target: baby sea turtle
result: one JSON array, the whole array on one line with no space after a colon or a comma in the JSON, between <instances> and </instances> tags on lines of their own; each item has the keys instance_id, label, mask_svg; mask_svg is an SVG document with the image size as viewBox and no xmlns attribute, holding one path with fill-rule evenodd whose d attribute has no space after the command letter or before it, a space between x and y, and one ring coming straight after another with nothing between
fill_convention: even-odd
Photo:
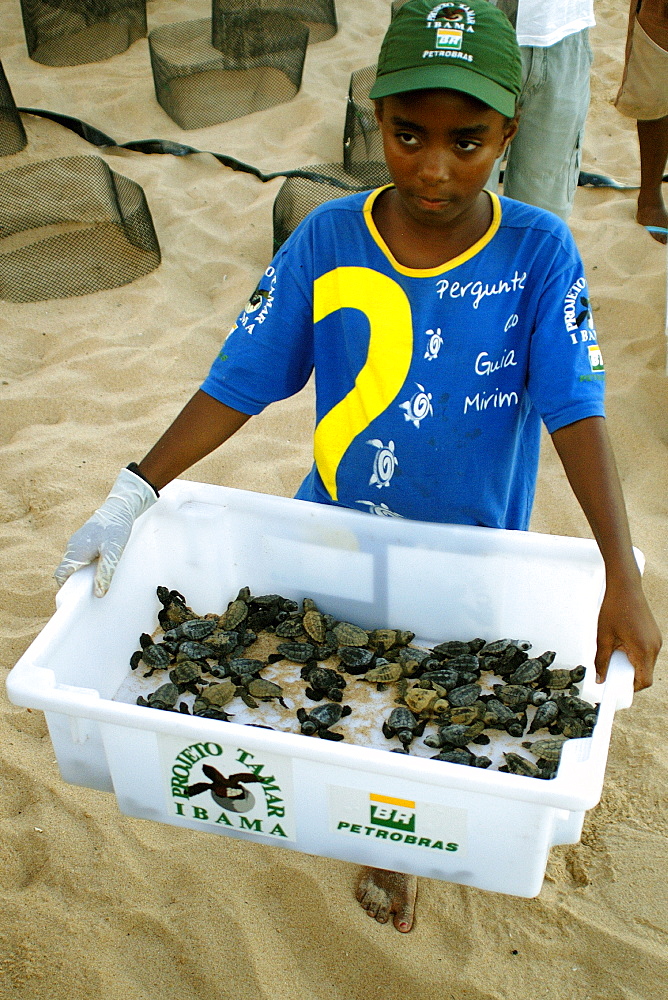
<instances>
[{"instance_id":1,"label":"baby sea turtle","mask_svg":"<svg viewBox=\"0 0 668 1000\"><path fill-rule=\"evenodd\" d=\"M175 665L173 669L169 672L170 681L177 686L181 693L187 690L197 694L199 689L197 685L202 683L201 665L192 660L183 660Z\"/></svg>"},{"instance_id":2,"label":"baby sea turtle","mask_svg":"<svg viewBox=\"0 0 668 1000\"><path fill-rule=\"evenodd\" d=\"M349 645L339 646L337 652L342 664L344 665L348 673L355 675L365 673L374 660L375 654L373 650L361 646Z\"/></svg>"},{"instance_id":3,"label":"baby sea turtle","mask_svg":"<svg viewBox=\"0 0 668 1000\"><path fill-rule=\"evenodd\" d=\"M288 707L282 696L283 690L279 685L263 678L252 678L245 680L236 692L248 707L257 708L257 701L266 701L277 700L286 710Z\"/></svg>"},{"instance_id":4,"label":"baby sea turtle","mask_svg":"<svg viewBox=\"0 0 668 1000\"><path fill-rule=\"evenodd\" d=\"M396 643L397 639L397 634L396 630L390 629L375 629L368 633L368 643L374 648L386 652L392 648Z\"/></svg>"},{"instance_id":5,"label":"baby sea turtle","mask_svg":"<svg viewBox=\"0 0 668 1000\"><path fill-rule=\"evenodd\" d=\"M427 671L421 675L418 682L418 686L427 688L431 687L436 688L440 688L446 691L450 691L458 686L460 682L459 673L455 670L446 666L435 670Z\"/></svg>"},{"instance_id":6,"label":"baby sea turtle","mask_svg":"<svg viewBox=\"0 0 668 1000\"><path fill-rule=\"evenodd\" d=\"M305 709L301 708L297 710L297 718L301 726L301 733L305 735L317 735L321 738L337 741L344 740L343 734L331 732L331 727L337 724L341 718L351 714L352 710L350 706L330 702L315 707L312 711L307 713Z\"/></svg>"},{"instance_id":7,"label":"baby sea turtle","mask_svg":"<svg viewBox=\"0 0 668 1000\"><path fill-rule=\"evenodd\" d=\"M215 649L209 644L189 639L185 639L179 644L177 656L177 660L198 660L200 661L215 657Z\"/></svg>"},{"instance_id":8,"label":"baby sea turtle","mask_svg":"<svg viewBox=\"0 0 668 1000\"><path fill-rule=\"evenodd\" d=\"M504 704L515 711L524 710L531 700L532 690L526 686L520 685L511 685L493 685L493 691L497 698Z\"/></svg>"},{"instance_id":9,"label":"baby sea turtle","mask_svg":"<svg viewBox=\"0 0 668 1000\"><path fill-rule=\"evenodd\" d=\"M442 750L430 759L459 764L464 764L480 768L487 768L491 766L492 762L491 758L482 755L477 756L465 748L454 747Z\"/></svg>"},{"instance_id":10,"label":"baby sea turtle","mask_svg":"<svg viewBox=\"0 0 668 1000\"><path fill-rule=\"evenodd\" d=\"M579 684L584 678L586 672L585 667L581 665L571 669L545 669L542 682L544 686L552 690L565 690L573 685Z\"/></svg>"},{"instance_id":11,"label":"baby sea turtle","mask_svg":"<svg viewBox=\"0 0 668 1000\"><path fill-rule=\"evenodd\" d=\"M178 687L172 683L167 683L162 685L153 692L149 694L146 699L141 696L137 697L137 704L146 707L165 710L169 711L173 710L180 693Z\"/></svg>"},{"instance_id":12,"label":"baby sea turtle","mask_svg":"<svg viewBox=\"0 0 668 1000\"><path fill-rule=\"evenodd\" d=\"M424 714L430 714L438 698L438 693L432 689L426 689L418 687L414 687L406 692L404 699L408 708L417 716Z\"/></svg>"},{"instance_id":13,"label":"baby sea turtle","mask_svg":"<svg viewBox=\"0 0 668 1000\"><path fill-rule=\"evenodd\" d=\"M481 685L474 683L469 683L449 690L447 698L450 705L454 708L468 706L477 701L482 691Z\"/></svg>"},{"instance_id":14,"label":"baby sea turtle","mask_svg":"<svg viewBox=\"0 0 668 1000\"><path fill-rule=\"evenodd\" d=\"M531 743L523 744L530 748L532 753L541 761L552 762L558 762L560 758L564 743L566 742L566 738L557 736L538 740Z\"/></svg>"},{"instance_id":15,"label":"baby sea turtle","mask_svg":"<svg viewBox=\"0 0 668 1000\"><path fill-rule=\"evenodd\" d=\"M529 727L528 732L531 734L542 728L547 728L553 724L557 718L559 713L559 709L557 703L552 700L546 700L543 705L539 706Z\"/></svg>"},{"instance_id":16,"label":"baby sea turtle","mask_svg":"<svg viewBox=\"0 0 668 1000\"><path fill-rule=\"evenodd\" d=\"M280 654L280 658L286 659L292 662L301 663L305 663L315 658L315 647L310 643L303 643L293 642L291 643L280 643L277 647L277 654Z\"/></svg>"},{"instance_id":17,"label":"baby sea turtle","mask_svg":"<svg viewBox=\"0 0 668 1000\"><path fill-rule=\"evenodd\" d=\"M369 640L369 636L367 632L359 627L347 622L339 622L332 630L339 646L348 647L362 647L367 645Z\"/></svg>"},{"instance_id":18,"label":"baby sea turtle","mask_svg":"<svg viewBox=\"0 0 668 1000\"><path fill-rule=\"evenodd\" d=\"M313 602L306 607L306 598L305 605L306 609L303 616L303 629L314 642L319 644L324 642L327 630L325 621L323 615L318 611Z\"/></svg>"},{"instance_id":19,"label":"baby sea turtle","mask_svg":"<svg viewBox=\"0 0 668 1000\"><path fill-rule=\"evenodd\" d=\"M419 720L407 707L398 706L391 711L389 718L382 723L382 731L387 740L394 736L398 738L404 747L408 746L416 736L421 736L424 731L426 720Z\"/></svg>"},{"instance_id":20,"label":"baby sea turtle","mask_svg":"<svg viewBox=\"0 0 668 1000\"><path fill-rule=\"evenodd\" d=\"M384 660L364 674L361 679L370 683L383 684L389 684L400 680L403 675L403 671L401 665L397 663L392 663Z\"/></svg>"},{"instance_id":21,"label":"baby sea turtle","mask_svg":"<svg viewBox=\"0 0 668 1000\"><path fill-rule=\"evenodd\" d=\"M288 638L297 639L305 634L302 615L293 617L289 617L276 626L275 633L280 638Z\"/></svg>"},{"instance_id":22,"label":"baby sea turtle","mask_svg":"<svg viewBox=\"0 0 668 1000\"><path fill-rule=\"evenodd\" d=\"M306 681L308 686L305 690L306 696L310 699L316 701L326 698L331 701L341 702L342 698L342 691L346 686L346 680L339 672L329 668L304 666L300 673L302 679Z\"/></svg>"},{"instance_id":23,"label":"baby sea turtle","mask_svg":"<svg viewBox=\"0 0 668 1000\"><path fill-rule=\"evenodd\" d=\"M162 607L158 613L158 622L164 630L168 630L187 620L195 618L195 613L187 606L184 596L177 591L159 585L156 592Z\"/></svg>"},{"instance_id":24,"label":"baby sea turtle","mask_svg":"<svg viewBox=\"0 0 668 1000\"><path fill-rule=\"evenodd\" d=\"M226 679L219 683L209 685L201 690L198 698L210 706L217 708L221 708L228 703L234 698L237 689L235 684L230 679Z\"/></svg>"},{"instance_id":25,"label":"baby sea turtle","mask_svg":"<svg viewBox=\"0 0 668 1000\"><path fill-rule=\"evenodd\" d=\"M130 660L131 669L136 669L139 663L143 662L149 669L143 676L147 677L152 675L155 670L166 669L171 663L172 655L169 647L161 643L155 643L148 633L141 633L139 640L141 648L134 653Z\"/></svg>"},{"instance_id":26,"label":"baby sea turtle","mask_svg":"<svg viewBox=\"0 0 668 1000\"><path fill-rule=\"evenodd\" d=\"M167 631L163 637L165 641L170 641L186 639L199 641L211 635L217 629L217 621L214 619L197 618L188 620Z\"/></svg>"},{"instance_id":27,"label":"baby sea turtle","mask_svg":"<svg viewBox=\"0 0 668 1000\"><path fill-rule=\"evenodd\" d=\"M515 774L537 778L541 776L539 766L518 754L511 752L502 754L506 761L506 765L499 768L500 771L506 771Z\"/></svg>"},{"instance_id":28,"label":"baby sea turtle","mask_svg":"<svg viewBox=\"0 0 668 1000\"><path fill-rule=\"evenodd\" d=\"M523 685L528 685L537 684L542 678L545 668L544 663L538 658L526 659L508 678L510 684Z\"/></svg>"},{"instance_id":29,"label":"baby sea turtle","mask_svg":"<svg viewBox=\"0 0 668 1000\"><path fill-rule=\"evenodd\" d=\"M247 617L249 613L248 601L251 596L247 588L242 588L236 599L229 604L227 609L219 619L219 627L225 630L232 630L238 627Z\"/></svg>"},{"instance_id":30,"label":"baby sea turtle","mask_svg":"<svg viewBox=\"0 0 668 1000\"><path fill-rule=\"evenodd\" d=\"M460 747L464 747L469 743L482 734L485 727L484 721L479 721L470 725L452 724L439 727L437 733L426 737L424 741L425 745L437 749L454 746Z\"/></svg>"},{"instance_id":31,"label":"baby sea turtle","mask_svg":"<svg viewBox=\"0 0 668 1000\"><path fill-rule=\"evenodd\" d=\"M228 660L226 666L232 679L240 683L245 679L249 679L259 674L262 669L266 666L265 662L252 658L238 657Z\"/></svg>"}]
</instances>

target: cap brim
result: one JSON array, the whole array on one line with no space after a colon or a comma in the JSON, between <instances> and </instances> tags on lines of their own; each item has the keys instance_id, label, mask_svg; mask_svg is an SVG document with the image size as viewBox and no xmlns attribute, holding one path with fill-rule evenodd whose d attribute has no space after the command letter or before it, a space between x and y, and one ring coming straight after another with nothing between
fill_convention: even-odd
<instances>
[{"instance_id":1,"label":"cap brim","mask_svg":"<svg viewBox=\"0 0 668 1000\"><path fill-rule=\"evenodd\" d=\"M377 78L370 91L370 97L374 99L414 91L430 89L451 89L465 93L478 99L507 117L514 117L516 110L516 95L488 78L461 66L446 66L440 65L428 65L396 71Z\"/></svg>"}]
</instances>

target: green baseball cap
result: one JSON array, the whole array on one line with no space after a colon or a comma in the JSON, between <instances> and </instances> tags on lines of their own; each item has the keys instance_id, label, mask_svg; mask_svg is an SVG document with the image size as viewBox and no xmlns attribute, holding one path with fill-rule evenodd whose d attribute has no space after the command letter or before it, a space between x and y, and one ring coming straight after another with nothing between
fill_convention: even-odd
<instances>
[{"instance_id":1,"label":"green baseball cap","mask_svg":"<svg viewBox=\"0 0 668 1000\"><path fill-rule=\"evenodd\" d=\"M409 0L399 10L389 26L383 41L378 62L376 80L370 92L370 98L378 98L410 91L438 88L452 89L471 95L508 117L514 116L522 81L521 58L515 32L506 16L487 0L471 0L467 3L446 2L436 3L431 0Z\"/></svg>"}]
</instances>

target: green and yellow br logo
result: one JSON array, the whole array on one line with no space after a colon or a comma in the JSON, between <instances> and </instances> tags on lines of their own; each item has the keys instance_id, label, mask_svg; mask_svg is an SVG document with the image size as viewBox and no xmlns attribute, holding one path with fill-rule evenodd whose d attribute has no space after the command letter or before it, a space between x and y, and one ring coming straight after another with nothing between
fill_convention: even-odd
<instances>
[{"instance_id":1,"label":"green and yellow br logo","mask_svg":"<svg viewBox=\"0 0 668 1000\"><path fill-rule=\"evenodd\" d=\"M436 48L441 49L460 50L462 46L462 40L463 34L462 30L444 27L438 27L436 33Z\"/></svg>"},{"instance_id":2,"label":"green and yellow br logo","mask_svg":"<svg viewBox=\"0 0 668 1000\"><path fill-rule=\"evenodd\" d=\"M465 853L466 839L466 811L458 808L448 807L353 789L329 786L330 829L338 833L377 841L382 841L439 851L461 854Z\"/></svg>"}]
</instances>

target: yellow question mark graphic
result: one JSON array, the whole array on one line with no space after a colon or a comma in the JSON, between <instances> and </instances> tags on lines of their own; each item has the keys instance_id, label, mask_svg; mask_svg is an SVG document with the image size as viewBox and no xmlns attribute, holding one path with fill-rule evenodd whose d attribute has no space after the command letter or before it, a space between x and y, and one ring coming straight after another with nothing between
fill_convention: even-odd
<instances>
[{"instance_id":1,"label":"yellow question mark graphic","mask_svg":"<svg viewBox=\"0 0 668 1000\"><path fill-rule=\"evenodd\" d=\"M360 310L368 319L370 330L368 353L365 363L356 377L354 388L321 419L314 432L314 458L323 483L333 500L337 500L336 472L344 454L356 436L387 408L402 388L409 370L413 351L412 315L408 297L398 283L382 273L364 267L341 267L324 274L314 282L314 323L343 308Z\"/></svg>"}]
</instances>

